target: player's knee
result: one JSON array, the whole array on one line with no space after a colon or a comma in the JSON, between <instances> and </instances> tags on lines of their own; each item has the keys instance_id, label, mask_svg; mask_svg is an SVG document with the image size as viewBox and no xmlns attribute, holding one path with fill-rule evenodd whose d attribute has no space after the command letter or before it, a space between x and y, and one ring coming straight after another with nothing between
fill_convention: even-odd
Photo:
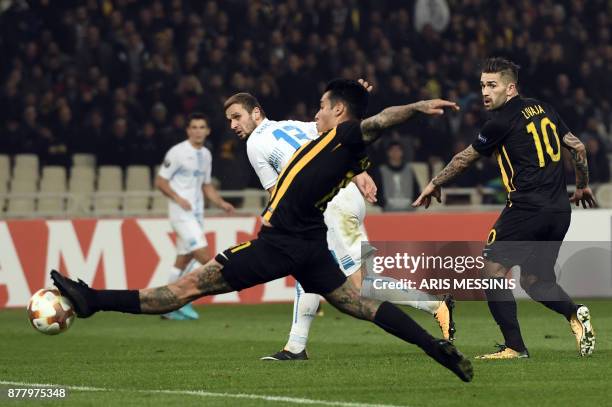
<instances>
[{"instance_id":1,"label":"player's knee","mask_svg":"<svg viewBox=\"0 0 612 407\"><path fill-rule=\"evenodd\" d=\"M484 278L500 278L505 277L507 271L505 267L501 264L490 261L485 261L485 267L481 271L481 276Z\"/></svg>"}]
</instances>

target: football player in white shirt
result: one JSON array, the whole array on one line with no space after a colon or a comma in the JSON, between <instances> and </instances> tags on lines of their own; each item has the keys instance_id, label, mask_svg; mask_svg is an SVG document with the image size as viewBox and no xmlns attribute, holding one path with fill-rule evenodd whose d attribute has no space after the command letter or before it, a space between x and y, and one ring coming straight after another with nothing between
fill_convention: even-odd
<instances>
[{"instance_id":1,"label":"football player in white shirt","mask_svg":"<svg viewBox=\"0 0 612 407\"><path fill-rule=\"evenodd\" d=\"M452 314L454 303L451 296L445 296L442 300L436 296L421 292L406 293L398 290L377 290L372 287L372 279L364 279L362 284L361 262L375 249L368 246L362 251L362 243L368 240L363 224L365 213L365 202L356 184L363 185L364 196L371 202L375 201L375 186L367 174L363 172L337 194L329 203L324 213L325 222L328 229L327 236L328 246L342 270L364 294L375 298L413 307L428 312L434 316L438 322L445 338L453 341L455 329ZM299 147L318 136L315 122L285 121L275 121L267 119L263 109L255 97L247 93L239 93L228 98L224 105L225 114L230 123L232 129L241 139L246 140L248 157L264 188L271 192L282 169ZM311 323L316 313L321 298L316 294L305 293L301 285L297 282L291 330L288 341L283 350L273 355L264 357L261 360L302 360L308 358L305 350ZM369 83L359 80L366 89L371 90Z\"/></svg>"},{"instance_id":2,"label":"football player in white shirt","mask_svg":"<svg viewBox=\"0 0 612 407\"><path fill-rule=\"evenodd\" d=\"M177 235L176 243L177 249L177 256L168 280L171 284L182 275L194 269L197 263L206 264L211 257L207 249L207 243L204 233L204 197L218 207L229 213L233 212L234 208L231 204L222 199L211 182L212 156L210 152L204 145L206 138L210 133L210 128L204 115L197 113L193 113L188 118L186 131L187 139L171 148L167 153L155 181L156 186L169 200L168 208L171 225ZM197 319L199 314L188 304L179 310L163 315L162 318L179 320L192 319Z\"/></svg>"}]
</instances>

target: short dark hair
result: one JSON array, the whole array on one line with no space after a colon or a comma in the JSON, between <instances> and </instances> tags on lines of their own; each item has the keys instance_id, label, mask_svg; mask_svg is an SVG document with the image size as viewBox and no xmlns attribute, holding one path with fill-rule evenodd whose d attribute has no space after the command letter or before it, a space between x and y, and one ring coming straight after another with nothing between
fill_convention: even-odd
<instances>
[{"instance_id":1,"label":"short dark hair","mask_svg":"<svg viewBox=\"0 0 612 407\"><path fill-rule=\"evenodd\" d=\"M484 61L482 68L482 73L499 73L503 76L508 76L513 83L518 83L518 71L520 70L520 66L509 60L501 57L491 57Z\"/></svg>"},{"instance_id":2,"label":"short dark hair","mask_svg":"<svg viewBox=\"0 0 612 407\"><path fill-rule=\"evenodd\" d=\"M236 104L240 104L250 115L255 107L259 109L263 117L265 117L265 113L262 107L256 97L250 94L245 92L241 92L233 95L226 100L224 104L224 111L228 109L231 105Z\"/></svg>"},{"instance_id":3,"label":"short dark hair","mask_svg":"<svg viewBox=\"0 0 612 407\"><path fill-rule=\"evenodd\" d=\"M333 106L339 101L341 101L345 104L350 115L357 119L361 119L365 117L368 105L369 93L360 83L354 80L342 79L334 79L328 83L325 89L325 92L329 92L329 97Z\"/></svg>"},{"instance_id":4,"label":"short dark hair","mask_svg":"<svg viewBox=\"0 0 612 407\"><path fill-rule=\"evenodd\" d=\"M190 126L192 121L195 120L202 120L206 121L207 125L209 125L209 121L208 119L203 113L199 112L193 112L187 117L186 126L186 128Z\"/></svg>"}]
</instances>

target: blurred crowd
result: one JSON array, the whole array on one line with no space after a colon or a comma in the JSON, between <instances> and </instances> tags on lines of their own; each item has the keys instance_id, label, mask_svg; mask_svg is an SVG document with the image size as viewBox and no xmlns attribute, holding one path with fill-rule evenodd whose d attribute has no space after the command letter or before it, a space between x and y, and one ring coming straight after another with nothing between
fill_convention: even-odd
<instances>
[{"instance_id":1,"label":"blurred crowd","mask_svg":"<svg viewBox=\"0 0 612 407\"><path fill-rule=\"evenodd\" d=\"M506 56L521 65L520 88L523 95L541 98L555 106L570 128L587 144L593 182L608 182L610 177L607 153L612 151L612 4L609 0L520 1L454 0L226 0L221 2L192 0L89 0L85 1L15 0L0 3L0 152L5 153L37 152L44 164L69 165L72 153L95 153L99 164L159 164L167 148L184 139L185 115L198 110L208 115L213 130L208 143L213 152L215 174L224 190L258 185L250 170L242 142L230 133L222 108L224 99L238 90L256 94L270 119L313 120L324 83L333 77L366 78L374 84L369 111L374 114L386 106L441 96L459 102L462 111L431 120L421 118L395 130L371 148L373 160L387 172L404 174L407 161L446 162L473 140L486 116L480 104L479 63L488 56ZM458 186L494 185L499 173L487 160L456 181Z\"/></svg>"}]
</instances>

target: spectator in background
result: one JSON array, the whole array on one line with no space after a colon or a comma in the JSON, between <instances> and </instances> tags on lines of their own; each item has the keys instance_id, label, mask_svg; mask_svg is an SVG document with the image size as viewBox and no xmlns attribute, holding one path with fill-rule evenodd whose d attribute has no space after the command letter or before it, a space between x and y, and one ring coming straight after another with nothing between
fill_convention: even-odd
<instances>
[{"instance_id":1,"label":"spectator in background","mask_svg":"<svg viewBox=\"0 0 612 407\"><path fill-rule=\"evenodd\" d=\"M404 148L400 142L392 142L387 146L386 153L386 162L378 167L378 171L374 175L378 189L378 204L386 211L406 211L413 210L411 204L415 198L419 193L414 174L412 170L404 158Z\"/></svg>"},{"instance_id":2,"label":"spectator in background","mask_svg":"<svg viewBox=\"0 0 612 407\"><path fill-rule=\"evenodd\" d=\"M463 110L455 117L433 123L417 120L400 130L403 146L419 141L418 160L449 156L454 142L463 140L483 117L475 73L482 58L498 53L520 62L526 75L522 91L526 96L541 97L552 95L553 104L578 135L588 126L587 119L596 117L601 150L612 149L612 54L609 6L605 0L552 2L493 2L444 0L365 2L279 0L274 2L232 2L158 0L142 4L131 1L100 2L90 1L83 5L67 2L28 2L28 7L20 7L21 2L12 2L0 16L0 44L3 62L0 66L0 144L12 152L25 151L48 155L47 143L57 143L58 110L67 104L71 114L70 125L78 136L67 147L85 152L87 134L93 130L104 148L113 143L113 132L102 131L104 124L92 129L91 112L97 111L109 121L122 118L129 128L143 129L149 120L155 126L155 136L165 149L178 142L174 117L204 110L210 118L216 148L223 142L227 128L221 106L231 91L250 91L257 95L273 118L287 114L312 119L320 86L332 77L365 77L375 85L370 113L377 113L384 105L405 103L416 98L440 94L455 98ZM385 160L386 150L381 148L373 153ZM114 129L113 121L104 125Z\"/></svg>"}]
</instances>

